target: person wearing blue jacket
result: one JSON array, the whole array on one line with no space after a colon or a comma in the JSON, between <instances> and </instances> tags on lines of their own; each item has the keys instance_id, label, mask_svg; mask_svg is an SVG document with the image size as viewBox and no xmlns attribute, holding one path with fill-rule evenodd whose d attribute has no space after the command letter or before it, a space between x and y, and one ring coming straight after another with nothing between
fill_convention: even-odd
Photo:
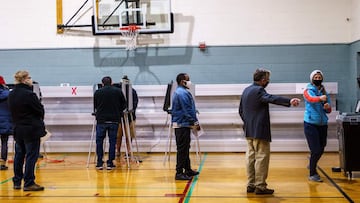
<instances>
[{"instance_id":1,"label":"person wearing blue jacket","mask_svg":"<svg viewBox=\"0 0 360 203\"><path fill-rule=\"evenodd\" d=\"M273 194L275 190L267 188L267 184L266 181L268 174L270 155L270 147L271 137L270 124L269 103L280 105L287 107L299 105L300 99L296 98L289 99L291 98L268 94L265 89L270 81L270 71L265 69L257 69L253 75L253 83L249 86L245 88L242 94L239 107L239 114L243 122L243 127L247 143L246 159L247 179L248 177L247 189L247 193L254 193L258 195Z\"/></svg>"},{"instance_id":2,"label":"person wearing blue jacket","mask_svg":"<svg viewBox=\"0 0 360 203\"><path fill-rule=\"evenodd\" d=\"M305 101L304 124L304 132L310 151L309 176L309 181L322 182L322 180L316 170L318 161L319 161L324 151L327 141L328 118L327 114L331 112L331 107L330 98L323 85L322 86L323 79L323 75L322 71L318 70L314 70L310 75L310 82L304 91L303 96Z\"/></svg>"},{"instance_id":3,"label":"person wearing blue jacket","mask_svg":"<svg viewBox=\"0 0 360 203\"><path fill-rule=\"evenodd\" d=\"M189 91L191 84L190 78L188 74L184 73L181 73L177 75L176 79L178 86L173 94L172 99L172 107L171 111L172 117L172 124L175 131L176 142L177 148L177 156L176 171L175 180L190 180L194 176L198 175L199 172L191 169L189 153L191 138L191 129L200 130L200 126L196 114L196 109L194 100L190 91Z\"/></svg>"},{"instance_id":4,"label":"person wearing blue jacket","mask_svg":"<svg viewBox=\"0 0 360 203\"><path fill-rule=\"evenodd\" d=\"M12 122L11 115L8 104L9 89L6 85L4 78L0 75L0 127L1 147L1 151L0 170L7 170L8 168L6 165L6 163L8 155L8 141L9 135L13 134L12 126Z\"/></svg>"}]
</instances>

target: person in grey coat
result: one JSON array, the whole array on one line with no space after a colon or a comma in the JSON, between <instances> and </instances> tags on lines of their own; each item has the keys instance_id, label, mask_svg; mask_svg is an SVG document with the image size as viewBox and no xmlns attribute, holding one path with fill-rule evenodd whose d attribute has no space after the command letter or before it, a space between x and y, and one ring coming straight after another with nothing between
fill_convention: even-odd
<instances>
[{"instance_id":1,"label":"person in grey coat","mask_svg":"<svg viewBox=\"0 0 360 203\"><path fill-rule=\"evenodd\" d=\"M243 121L243 127L247 142L246 160L247 176L248 180L247 189L247 193L264 194L273 194L275 190L267 188L266 180L268 175L269 162L270 158L270 151L271 133L270 124L269 103L289 107L292 105L297 107L301 99L293 98L292 99L280 96L268 94L265 89L270 80L270 71L263 69L257 69L253 75L253 83L249 86L245 88L241 97L239 108L239 112L240 116Z\"/></svg>"}]
</instances>

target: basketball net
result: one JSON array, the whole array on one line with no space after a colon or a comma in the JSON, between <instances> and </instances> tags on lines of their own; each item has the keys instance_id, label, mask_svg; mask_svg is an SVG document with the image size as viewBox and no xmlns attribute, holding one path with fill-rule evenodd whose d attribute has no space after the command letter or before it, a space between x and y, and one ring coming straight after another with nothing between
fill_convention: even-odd
<instances>
[{"instance_id":1,"label":"basketball net","mask_svg":"<svg viewBox=\"0 0 360 203\"><path fill-rule=\"evenodd\" d=\"M138 37L140 27L139 27L135 25L128 25L130 26L122 27L120 29L121 35L122 33L121 39L125 41L126 50L135 50L137 46L137 35Z\"/></svg>"}]
</instances>

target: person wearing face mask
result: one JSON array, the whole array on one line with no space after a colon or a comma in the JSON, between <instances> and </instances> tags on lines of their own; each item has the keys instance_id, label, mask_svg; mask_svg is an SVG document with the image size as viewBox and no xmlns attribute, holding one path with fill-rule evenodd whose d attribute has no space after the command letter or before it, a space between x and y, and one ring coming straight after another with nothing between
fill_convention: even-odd
<instances>
[{"instance_id":1,"label":"person wearing face mask","mask_svg":"<svg viewBox=\"0 0 360 203\"><path fill-rule=\"evenodd\" d=\"M178 86L172 96L172 108L171 112L172 116L172 124L175 131L176 143L177 147L176 170L175 180L190 180L194 176L198 175L199 172L191 169L191 165L190 160L189 153L191 138L190 136L192 127L193 128L200 131L200 126L196 114L196 109L194 100L189 90L191 86L191 83L189 75L185 73L181 73L177 75L176 79Z\"/></svg>"},{"instance_id":2,"label":"person wearing face mask","mask_svg":"<svg viewBox=\"0 0 360 203\"><path fill-rule=\"evenodd\" d=\"M304 132L310 152L309 167L309 181L322 182L322 180L316 170L317 164L323 153L327 142L327 137L328 119L327 114L331 113L331 109L330 98L322 84L323 80L323 73L319 70L314 70L310 75L310 82L304 91L303 96L305 101L304 124Z\"/></svg>"},{"instance_id":3,"label":"person wearing face mask","mask_svg":"<svg viewBox=\"0 0 360 203\"><path fill-rule=\"evenodd\" d=\"M268 94L265 89L269 83L270 79L270 71L265 69L257 69L253 75L253 83L244 89L240 101L239 110L239 114L243 122L243 128L247 143L246 158L246 168L248 181L247 186L247 193L254 193L259 195L268 194L273 194L275 190L267 188L267 184L266 181L268 174L270 155L270 151L271 133L270 126L269 103L280 105L287 107L299 105L300 99L296 98L289 99L291 98Z\"/></svg>"},{"instance_id":4,"label":"person wearing face mask","mask_svg":"<svg viewBox=\"0 0 360 203\"><path fill-rule=\"evenodd\" d=\"M41 191L45 188L35 183L35 165L39 156L40 144L40 138L46 135L44 120L43 122L45 113L44 108L36 94L32 90L33 82L28 71L22 70L16 72L14 76L15 80L15 87L9 94L8 103L11 114L14 127L13 132L14 132L15 146L14 167L13 188L16 190L21 190L22 180L24 181L23 190L26 191ZM23 166L25 161L25 167Z\"/></svg>"}]
</instances>

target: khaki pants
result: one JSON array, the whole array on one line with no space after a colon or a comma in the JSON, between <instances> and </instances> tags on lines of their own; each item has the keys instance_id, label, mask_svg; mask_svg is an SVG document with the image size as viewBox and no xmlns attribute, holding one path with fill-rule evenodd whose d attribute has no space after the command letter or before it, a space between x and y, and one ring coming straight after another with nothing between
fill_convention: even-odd
<instances>
[{"instance_id":1,"label":"khaki pants","mask_svg":"<svg viewBox=\"0 0 360 203\"><path fill-rule=\"evenodd\" d=\"M121 123L119 125L117 136L117 141L116 148L118 153L120 153L121 146L123 133L123 127ZM135 127L136 123L137 122L133 121L129 123L130 134L131 140L135 137ZM128 142L127 135L127 129L124 129L126 136L125 141L126 139L127 148L129 154L130 152L130 144L132 144Z\"/></svg>"},{"instance_id":2,"label":"khaki pants","mask_svg":"<svg viewBox=\"0 0 360 203\"><path fill-rule=\"evenodd\" d=\"M270 154L270 142L264 140L251 138L247 138L247 143L248 145L246 153L246 165L248 182L248 186L254 187L254 186L259 188L261 189L266 188L267 184L266 181L268 174Z\"/></svg>"}]
</instances>

